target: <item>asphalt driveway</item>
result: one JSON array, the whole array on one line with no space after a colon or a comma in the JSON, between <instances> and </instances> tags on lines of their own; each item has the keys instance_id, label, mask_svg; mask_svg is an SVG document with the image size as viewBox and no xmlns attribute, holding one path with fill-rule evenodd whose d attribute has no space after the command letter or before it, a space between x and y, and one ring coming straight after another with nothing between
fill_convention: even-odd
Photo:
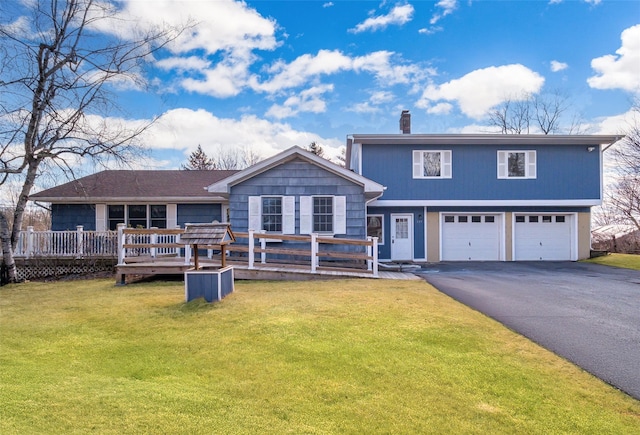
<instances>
[{"instance_id":1,"label":"asphalt driveway","mask_svg":"<svg viewBox=\"0 0 640 435\"><path fill-rule=\"evenodd\" d=\"M444 263L425 266L418 274L445 294L497 320L506 326L581 367L601 379L640 400L640 272L585 263L563 262L536 262L516 263L512 262L466 263Z\"/></svg>"}]
</instances>

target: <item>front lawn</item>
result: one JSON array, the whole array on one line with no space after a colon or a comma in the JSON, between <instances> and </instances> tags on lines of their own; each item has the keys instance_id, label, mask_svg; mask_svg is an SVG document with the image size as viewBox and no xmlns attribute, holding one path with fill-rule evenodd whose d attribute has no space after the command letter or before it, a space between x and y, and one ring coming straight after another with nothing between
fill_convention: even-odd
<instances>
[{"instance_id":1,"label":"front lawn","mask_svg":"<svg viewBox=\"0 0 640 435\"><path fill-rule=\"evenodd\" d=\"M639 270L640 270L640 255L612 253L605 256L597 257L586 260L584 261L588 262L610 266Z\"/></svg>"},{"instance_id":2,"label":"front lawn","mask_svg":"<svg viewBox=\"0 0 640 435\"><path fill-rule=\"evenodd\" d=\"M237 282L236 292L213 306L198 300L185 305L183 284L157 282L114 287L112 280L15 284L0 290L0 434L98 433L103 434L144 433L226 434L287 433L303 434L444 433L577 433L639 433L640 403L480 314L461 305L421 281L355 280L320 282Z\"/></svg>"}]
</instances>

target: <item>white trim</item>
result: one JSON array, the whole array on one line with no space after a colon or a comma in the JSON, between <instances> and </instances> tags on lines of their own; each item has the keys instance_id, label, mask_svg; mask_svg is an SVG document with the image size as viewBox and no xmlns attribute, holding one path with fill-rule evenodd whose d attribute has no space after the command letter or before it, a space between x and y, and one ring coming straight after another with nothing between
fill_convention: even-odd
<instances>
[{"instance_id":1,"label":"white trim","mask_svg":"<svg viewBox=\"0 0 640 435\"><path fill-rule=\"evenodd\" d=\"M552 200L538 199L536 200L376 200L368 204L368 206L375 207L440 207L444 206L477 207L500 207L531 206L542 207L546 206L587 207L602 205L601 199L558 200Z\"/></svg>"},{"instance_id":2,"label":"white trim","mask_svg":"<svg viewBox=\"0 0 640 435\"><path fill-rule=\"evenodd\" d=\"M352 134L348 136L361 145L374 144L391 145L398 144L435 145L439 146L460 145L525 145L530 146L537 145L574 145L579 146L612 144L624 138L624 135L554 135L532 134Z\"/></svg>"},{"instance_id":3,"label":"white trim","mask_svg":"<svg viewBox=\"0 0 640 435\"><path fill-rule=\"evenodd\" d=\"M177 220L177 204L173 203L169 203L167 204L166 205L166 228L170 228L169 229L178 227Z\"/></svg>"},{"instance_id":4,"label":"white trim","mask_svg":"<svg viewBox=\"0 0 640 435\"><path fill-rule=\"evenodd\" d=\"M313 231L313 196L300 196L299 203L299 209L300 234L311 234Z\"/></svg>"},{"instance_id":5,"label":"white trim","mask_svg":"<svg viewBox=\"0 0 640 435\"><path fill-rule=\"evenodd\" d=\"M96 226L96 231L107 231L107 223L108 219L107 212L107 204L95 204L95 208L96 218L95 222Z\"/></svg>"}]
</instances>

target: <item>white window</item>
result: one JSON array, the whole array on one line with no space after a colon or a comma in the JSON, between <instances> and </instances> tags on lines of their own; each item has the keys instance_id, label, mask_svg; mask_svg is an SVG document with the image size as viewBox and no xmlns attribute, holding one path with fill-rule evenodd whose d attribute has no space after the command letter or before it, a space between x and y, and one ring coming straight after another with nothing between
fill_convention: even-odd
<instances>
[{"instance_id":1,"label":"white window","mask_svg":"<svg viewBox=\"0 0 640 435\"><path fill-rule=\"evenodd\" d=\"M449 150L413 150L413 178L420 179L447 178L452 178L452 152Z\"/></svg>"},{"instance_id":2,"label":"white window","mask_svg":"<svg viewBox=\"0 0 640 435\"><path fill-rule=\"evenodd\" d=\"M119 205L107 205L107 217L108 227L111 231L117 229L117 224L122 223L126 223L128 227L135 228L150 228L154 227L161 228L167 228L167 205L151 205L139 204L127 205L121 204Z\"/></svg>"},{"instance_id":3,"label":"white window","mask_svg":"<svg viewBox=\"0 0 640 435\"><path fill-rule=\"evenodd\" d=\"M378 237L378 244L380 245L384 244L384 236L383 219L383 215L367 215L367 237Z\"/></svg>"},{"instance_id":4,"label":"white window","mask_svg":"<svg viewBox=\"0 0 640 435\"><path fill-rule=\"evenodd\" d=\"M249 197L248 206L249 218L248 229L259 231L265 231L274 233L291 234L295 234L295 197L291 196L255 196Z\"/></svg>"},{"instance_id":5,"label":"white window","mask_svg":"<svg viewBox=\"0 0 640 435\"><path fill-rule=\"evenodd\" d=\"M346 234L346 196L300 196L300 234L318 233L331 234Z\"/></svg>"},{"instance_id":6,"label":"white window","mask_svg":"<svg viewBox=\"0 0 640 435\"><path fill-rule=\"evenodd\" d=\"M498 159L497 166L499 179L508 179L512 178L527 179L535 179L537 175L536 160L536 151L498 151Z\"/></svg>"}]
</instances>

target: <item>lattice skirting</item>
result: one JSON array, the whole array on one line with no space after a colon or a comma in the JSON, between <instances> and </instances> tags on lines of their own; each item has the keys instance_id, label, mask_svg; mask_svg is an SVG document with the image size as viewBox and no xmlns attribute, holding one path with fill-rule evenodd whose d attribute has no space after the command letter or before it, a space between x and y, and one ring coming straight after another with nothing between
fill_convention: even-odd
<instances>
[{"instance_id":1,"label":"lattice skirting","mask_svg":"<svg viewBox=\"0 0 640 435\"><path fill-rule=\"evenodd\" d=\"M93 273L106 272L113 272L117 261L114 259L48 259L36 258L38 259L16 260L16 270L19 280L26 280L48 278L60 278L71 275L88 275Z\"/></svg>"}]
</instances>

